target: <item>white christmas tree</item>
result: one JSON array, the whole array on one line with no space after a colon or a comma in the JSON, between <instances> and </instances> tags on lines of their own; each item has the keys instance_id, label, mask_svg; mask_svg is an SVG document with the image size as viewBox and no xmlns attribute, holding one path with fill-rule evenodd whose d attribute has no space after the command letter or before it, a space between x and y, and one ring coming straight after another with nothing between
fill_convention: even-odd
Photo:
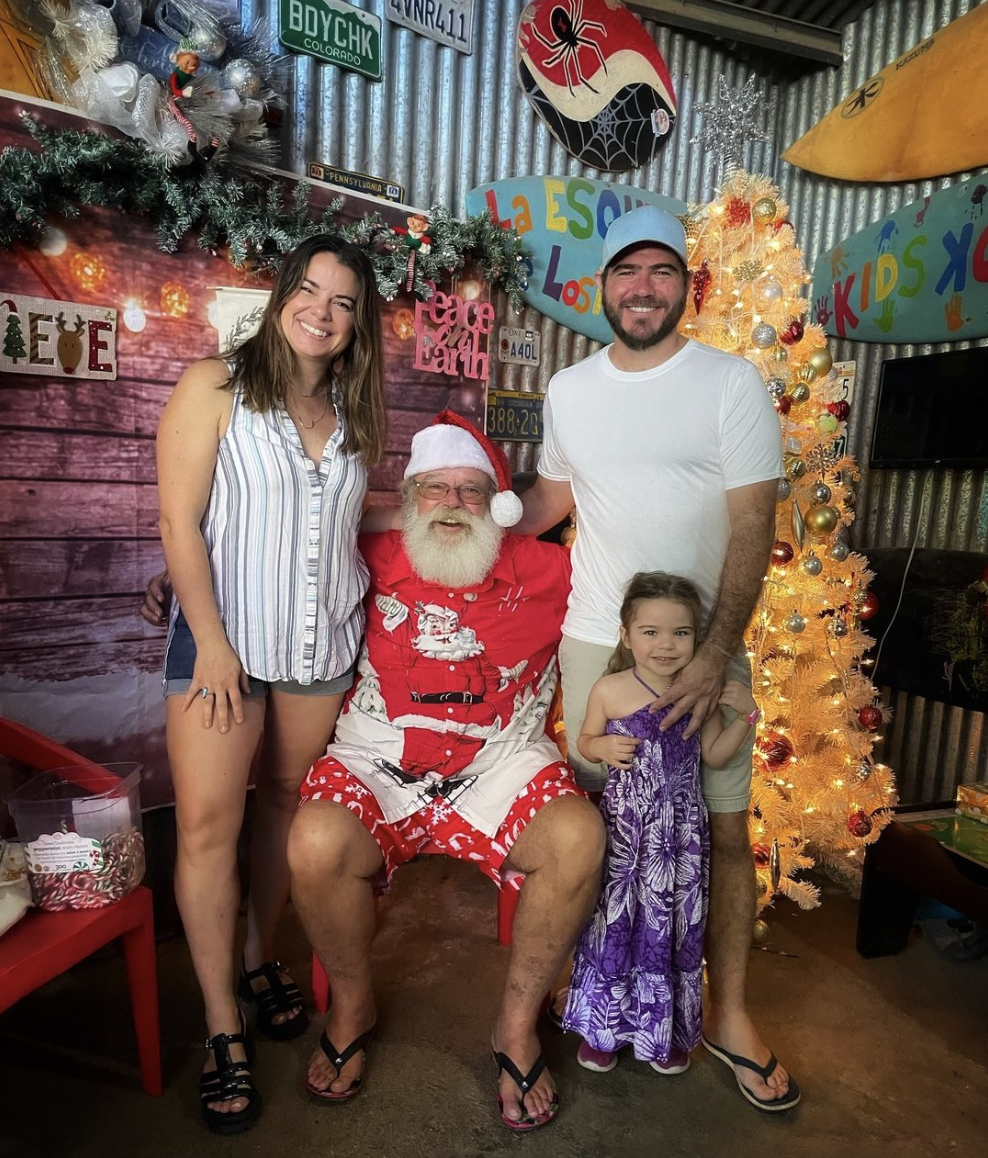
<instances>
[{"instance_id":1,"label":"white christmas tree","mask_svg":"<svg viewBox=\"0 0 988 1158\"><path fill-rule=\"evenodd\" d=\"M865 846L874 841L890 818L895 789L890 768L874 760L873 750L886 713L865 670L872 662L863 656L873 642L860 626L877 608L866 557L849 549L843 532L854 520L852 483L859 477L854 461L844 451L849 405L842 399L822 328L806 322L808 276L785 201L769 179L744 172L739 165L744 139L764 137L753 121L758 102L753 80L734 93L720 77L720 99L703 109L703 131L697 140L720 151L726 176L714 201L691 211L685 222L694 281L681 329L688 336L748 358L758 369L779 414L786 476L779 484L775 543L761 596L746 634L756 697L763 714L757 735L750 826L753 854L758 870L760 908L782 893L806 909L819 904L818 889L799 875L817 860L844 873L860 863Z\"/></svg>"}]
</instances>

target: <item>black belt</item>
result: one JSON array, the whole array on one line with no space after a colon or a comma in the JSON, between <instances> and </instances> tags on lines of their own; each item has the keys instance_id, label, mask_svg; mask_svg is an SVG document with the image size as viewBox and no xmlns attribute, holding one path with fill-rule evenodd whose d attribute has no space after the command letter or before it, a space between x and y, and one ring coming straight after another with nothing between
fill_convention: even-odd
<instances>
[{"instance_id":1,"label":"black belt","mask_svg":"<svg viewBox=\"0 0 988 1158\"><path fill-rule=\"evenodd\" d=\"M475 694L467 692L455 692L451 691L438 693L424 693L411 692L411 701L422 703L451 703L470 704L482 702L484 698L482 694Z\"/></svg>"}]
</instances>

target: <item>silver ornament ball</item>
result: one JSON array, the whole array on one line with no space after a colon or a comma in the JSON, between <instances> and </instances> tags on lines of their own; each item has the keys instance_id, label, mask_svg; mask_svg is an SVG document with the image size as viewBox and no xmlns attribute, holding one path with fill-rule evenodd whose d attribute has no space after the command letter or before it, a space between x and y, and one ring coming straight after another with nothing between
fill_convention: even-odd
<instances>
[{"instance_id":1,"label":"silver ornament ball","mask_svg":"<svg viewBox=\"0 0 988 1158\"><path fill-rule=\"evenodd\" d=\"M812 577L818 576L823 571L823 563L815 554L810 553L802 563L802 568L805 574Z\"/></svg>"},{"instance_id":2,"label":"silver ornament ball","mask_svg":"<svg viewBox=\"0 0 988 1158\"><path fill-rule=\"evenodd\" d=\"M824 483L821 482L814 485L811 490L811 495L815 503L822 504L828 503L832 495L831 488Z\"/></svg>"},{"instance_id":3,"label":"silver ornament ball","mask_svg":"<svg viewBox=\"0 0 988 1158\"><path fill-rule=\"evenodd\" d=\"M756 282L754 288L755 297L760 303L767 305L781 299L784 291L781 283L776 278L763 278Z\"/></svg>"},{"instance_id":4,"label":"silver ornament ball","mask_svg":"<svg viewBox=\"0 0 988 1158\"><path fill-rule=\"evenodd\" d=\"M792 492L792 486L788 479L783 478L778 480L778 500L783 501L789 498Z\"/></svg>"},{"instance_id":5,"label":"silver ornament ball","mask_svg":"<svg viewBox=\"0 0 988 1158\"><path fill-rule=\"evenodd\" d=\"M783 625L786 630L794 634L801 634L805 629L807 622L805 618L797 611L795 610L784 620Z\"/></svg>"},{"instance_id":6,"label":"silver ornament ball","mask_svg":"<svg viewBox=\"0 0 988 1158\"><path fill-rule=\"evenodd\" d=\"M860 782L867 782L870 778L872 774L872 765L867 761L861 761L855 771L855 777Z\"/></svg>"},{"instance_id":7,"label":"silver ornament ball","mask_svg":"<svg viewBox=\"0 0 988 1158\"><path fill-rule=\"evenodd\" d=\"M777 335L774 327L767 323L760 323L751 330L751 341L758 349L767 349L771 347L775 344Z\"/></svg>"},{"instance_id":8,"label":"silver ornament ball","mask_svg":"<svg viewBox=\"0 0 988 1158\"><path fill-rule=\"evenodd\" d=\"M254 65L249 60L237 58L231 61L223 67L222 74L224 86L233 90L244 100L257 98L261 90L261 78Z\"/></svg>"},{"instance_id":9,"label":"silver ornament ball","mask_svg":"<svg viewBox=\"0 0 988 1158\"><path fill-rule=\"evenodd\" d=\"M780 377L771 377L765 383L768 392L772 398L776 399L781 397L786 392L786 383L784 379Z\"/></svg>"},{"instance_id":10,"label":"silver ornament ball","mask_svg":"<svg viewBox=\"0 0 988 1158\"><path fill-rule=\"evenodd\" d=\"M195 51L203 61L210 62L218 60L223 54L226 48L226 39L217 28L206 25L194 25L186 38L193 43Z\"/></svg>"},{"instance_id":11,"label":"silver ornament ball","mask_svg":"<svg viewBox=\"0 0 988 1158\"><path fill-rule=\"evenodd\" d=\"M849 553L849 549L846 543L841 540L835 540L829 547L827 552L835 561L842 562L846 560Z\"/></svg>"},{"instance_id":12,"label":"silver ornament ball","mask_svg":"<svg viewBox=\"0 0 988 1158\"><path fill-rule=\"evenodd\" d=\"M848 626L846 620L838 616L835 620L833 626L833 634L835 638L844 638L848 633Z\"/></svg>"}]
</instances>

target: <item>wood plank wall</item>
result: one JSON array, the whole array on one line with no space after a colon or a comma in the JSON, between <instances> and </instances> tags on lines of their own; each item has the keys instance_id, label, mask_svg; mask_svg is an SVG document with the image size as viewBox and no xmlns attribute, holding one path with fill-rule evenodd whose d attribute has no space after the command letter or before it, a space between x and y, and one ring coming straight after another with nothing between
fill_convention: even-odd
<instances>
[{"instance_id":1,"label":"wood plank wall","mask_svg":"<svg viewBox=\"0 0 988 1158\"><path fill-rule=\"evenodd\" d=\"M159 680L164 634L146 625L137 613L147 577L163 567L158 533L153 440L160 412L181 370L192 360L217 352L217 335L206 315L216 287L266 284L187 241L176 256L158 251L151 222L108 210L86 208L76 220L54 222L69 238L63 254L49 257L32 248L0 253L0 291L111 306L118 310L118 379L111 381L3 373L0 382L0 713L44 731L95 760L138 759L145 763L144 806L166 804L172 797L163 744L163 712ZM483 423L485 383L424 373L413 369L414 340L400 340L391 323L398 308L414 309L414 300L402 297L384 305L382 323L389 415L387 454L370 481L377 499L389 501L404 467L412 434L447 406ZM80 249L98 256L108 272L100 290L86 290L72 277L71 259ZM0 98L0 145L37 147L21 126L15 102ZM160 288L167 281L179 282L190 294L189 312L176 320L161 309ZM145 330L134 335L121 323L125 300L139 299L148 318ZM45 124L83 129L87 124L70 114L44 109L39 114ZM346 197L343 215L355 216L367 210L358 198ZM314 183L313 205L326 205L334 192ZM393 224L404 224L402 211L385 210Z\"/></svg>"}]
</instances>

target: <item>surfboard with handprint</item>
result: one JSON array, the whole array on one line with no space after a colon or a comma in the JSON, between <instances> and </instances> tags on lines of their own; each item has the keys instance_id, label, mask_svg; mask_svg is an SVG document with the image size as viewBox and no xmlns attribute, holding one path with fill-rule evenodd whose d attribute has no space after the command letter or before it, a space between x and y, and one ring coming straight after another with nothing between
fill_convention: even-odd
<instances>
[{"instance_id":1,"label":"surfboard with handprint","mask_svg":"<svg viewBox=\"0 0 988 1158\"><path fill-rule=\"evenodd\" d=\"M988 335L988 176L980 175L915 201L847 238L817 259L813 272L811 316L829 335L866 342L911 343L969 340Z\"/></svg>"}]
</instances>

